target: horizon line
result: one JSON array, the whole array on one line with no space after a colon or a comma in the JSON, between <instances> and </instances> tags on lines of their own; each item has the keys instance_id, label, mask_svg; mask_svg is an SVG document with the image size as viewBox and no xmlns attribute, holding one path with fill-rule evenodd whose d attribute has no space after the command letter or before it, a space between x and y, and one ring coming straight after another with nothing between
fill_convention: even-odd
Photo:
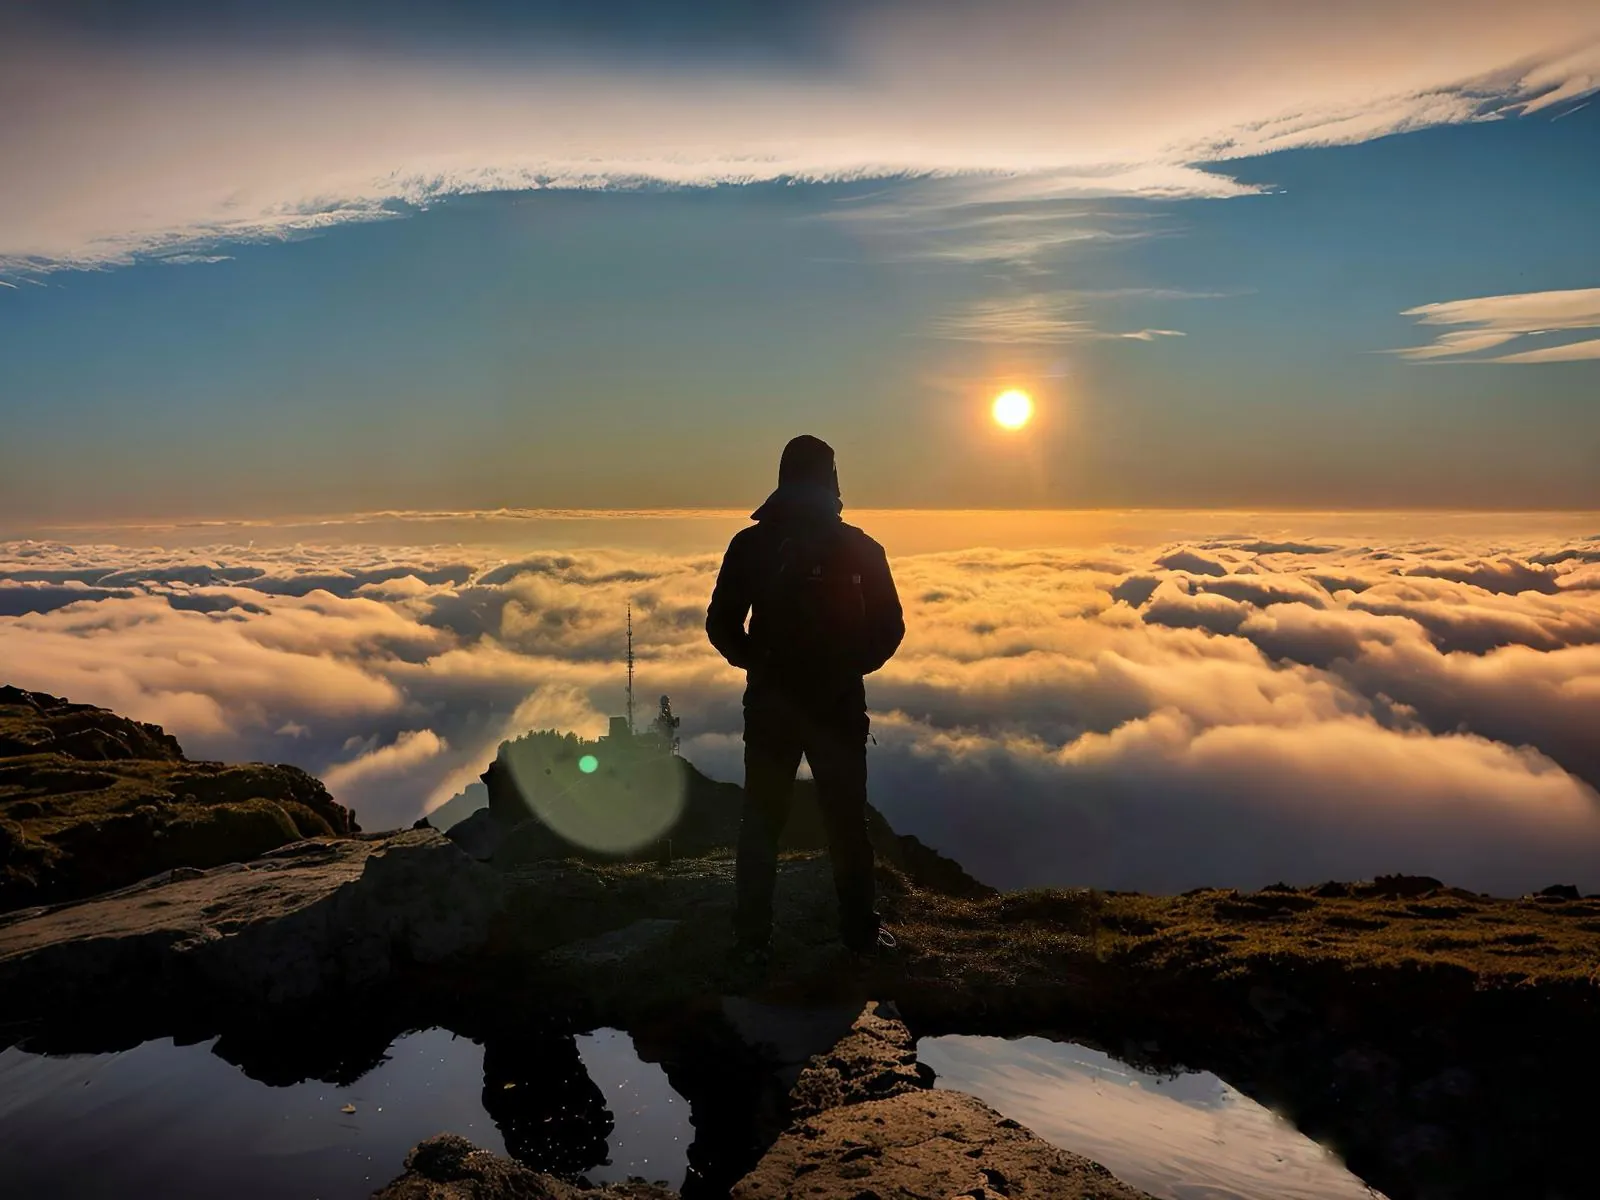
<instances>
[{"instance_id":1,"label":"horizon line","mask_svg":"<svg viewBox=\"0 0 1600 1200\"><path fill-rule=\"evenodd\" d=\"M374 524L387 521L426 524L457 521L500 522L749 518L750 506L618 507L502 507L488 509L387 509L212 518L154 516L116 520L83 519L43 523L26 527L33 534L91 530L155 531L189 529L267 529ZM1593 516L1600 520L1600 508L1425 506L1337 506L1256 504L1209 506L1171 505L1101 505L1026 507L1002 506L861 506L845 512L879 515L1116 515L1179 514L1212 515L1379 516L1385 515L1484 516ZM25 533L0 533L0 541L23 542L39 540Z\"/></svg>"}]
</instances>

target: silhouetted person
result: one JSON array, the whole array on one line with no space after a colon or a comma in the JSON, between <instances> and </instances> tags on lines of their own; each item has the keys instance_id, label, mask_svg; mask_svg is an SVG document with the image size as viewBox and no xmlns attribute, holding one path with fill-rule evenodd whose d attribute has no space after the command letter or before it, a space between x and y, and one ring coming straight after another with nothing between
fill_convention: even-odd
<instances>
[{"instance_id":1,"label":"silhouetted person","mask_svg":"<svg viewBox=\"0 0 1600 1200\"><path fill-rule=\"evenodd\" d=\"M883 548L863 532L840 519L842 508L833 449L817 438L802 435L787 443L780 460L778 487L751 516L756 524L736 534L725 553L705 623L711 642L730 664L748 673L744 697L745 799L738 846L735 926L737 950L749 958L764 956L770 936L777 850L802 754L810 764L828 840L840 910L840 939L854 952L873 952L879 939L879 917L874 908L873 853L865 824L867 715L863 677L881 667L896 651L904 635L903 614Z\"/></svg>"}]
</instances>

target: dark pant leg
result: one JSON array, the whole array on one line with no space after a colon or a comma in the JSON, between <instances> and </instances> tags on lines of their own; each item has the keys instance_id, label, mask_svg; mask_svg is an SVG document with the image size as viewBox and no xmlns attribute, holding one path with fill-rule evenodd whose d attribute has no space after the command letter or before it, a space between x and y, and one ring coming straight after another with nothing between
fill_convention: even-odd
<instances>
[{"instance_id":1,"label":"dark pant leg","mask_svg":"<svg viewBox=\"0 0 1600 1200\"><path fill-rule=\"evenodd\" d=\"M745 738L745 795L737 848L735 933L740 945L764 946L770 938L778 843L787 819L802 751L798 730L782 715L747 708Z\"/></svg>"},{"instance_id":2,"label":"dark pant leg","mask_svg":"<svg viewBox=\"0 0 1600 1200\"><path fill-rule=\"evenodd\" d=\"M874 907L874 856L866 825L866 720L859 718L812 722L804 748L815 779L820 812L826 829L840 911L840 937L851 949L865 949L875 943L880 922Z\"/></svg>"}]
</instances>

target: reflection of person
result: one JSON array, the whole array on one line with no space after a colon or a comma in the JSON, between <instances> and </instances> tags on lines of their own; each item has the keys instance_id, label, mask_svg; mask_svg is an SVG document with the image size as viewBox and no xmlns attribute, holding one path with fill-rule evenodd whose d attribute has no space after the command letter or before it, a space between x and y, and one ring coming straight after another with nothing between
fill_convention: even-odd
<instances>
[{"instance_id":1,"label":"reflection of person","mask_svg":"<svg viewBox=\"0 0 1600 1200\"><path fill-rule=\"evenodd\" d=\"M520 1031L486 1038L484 1050L482 1104L500 1132L508 1154L531 1168L560 1176L575 1176L607 1162L607 1143L615 1123L599 1087L591 1079L571 1034Z\"/></svg>"},{"instance_id":2,"label":"reflection of person","mask_svg":"<svg viewBox=\"0 0 1600 1200\"><path fill-rule=\"evenodd\" d=\"M712 643L733 666L745 669L745 800L738 847L736 936L739 951L749 959L764 956L770 935L777 849L802 754L811 768L827 833L839 903L841 940L853 951L872 952L880 943L879 919L873 902L873 854L866 830L866 744L868 729L863 676L881 667L896 652L904 633L902 609L883 548L858 528L844 523L833 449L817 438L802 435L789 442L781 456L778 487L752 515L755 524L734 536L725 554L705 624Z\"/></svg>"}]
</instances>

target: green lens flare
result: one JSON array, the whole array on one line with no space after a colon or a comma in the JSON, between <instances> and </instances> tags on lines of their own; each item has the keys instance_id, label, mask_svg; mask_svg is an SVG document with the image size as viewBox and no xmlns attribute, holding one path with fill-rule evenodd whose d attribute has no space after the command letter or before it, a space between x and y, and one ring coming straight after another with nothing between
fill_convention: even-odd
<instances>
[{"instance_id":1,"label":"green lens flare","mask_svg":"<svg viewBox=\"0 0 1600 1200\"><path fill-rule=\"evenodd\" d=\"M616 744L581 742L574 736L530 733L507 744L506 762L518 799L559 838L577 847L613 855L630 855L657 842L675 826L685 810L687 780L681 761L653 742L629 740Z\"/></svg>"}]
</instances>

